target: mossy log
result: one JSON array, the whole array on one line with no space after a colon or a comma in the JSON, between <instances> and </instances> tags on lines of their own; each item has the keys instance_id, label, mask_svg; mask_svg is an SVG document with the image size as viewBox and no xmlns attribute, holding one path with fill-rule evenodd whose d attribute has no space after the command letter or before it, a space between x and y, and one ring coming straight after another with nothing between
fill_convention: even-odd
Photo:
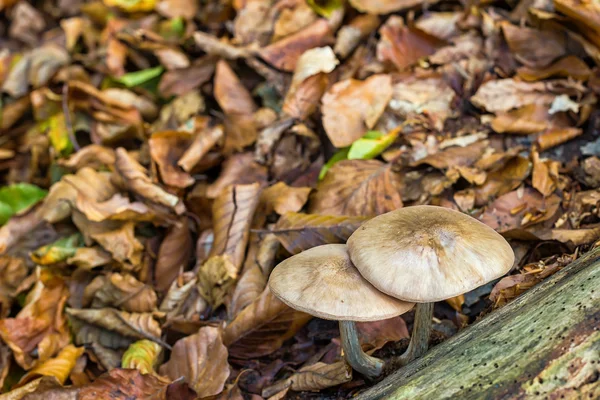
<instances>
[{"instance_id":1,"label":"mossy log","mask_svg":"<svg viewBox=\"0 0 600 400\"><path fill-rule=\"evenodd\" d=\"M356 396L360 400L383 399L439 400L446 399L600 399L600 248L592 251L502 308L493 312L448 340L430 350L424 357L397 371L376 385Z\"/></svg>"}]
</instances>

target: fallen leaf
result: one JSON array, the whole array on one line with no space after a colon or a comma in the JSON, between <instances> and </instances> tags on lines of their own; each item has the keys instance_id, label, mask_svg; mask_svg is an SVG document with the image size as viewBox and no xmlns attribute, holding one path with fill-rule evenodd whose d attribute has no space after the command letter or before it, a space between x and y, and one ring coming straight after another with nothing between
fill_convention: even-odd
<instances>
[{"instance_id":1,"label":"fallen leaf","mask_svg":"<svg viewBox=\"0 0 600 400\"><path fill-rule=\"evenodd\" d=\"M111 148L94 144L86 146L66 159L57 160L59 164L73 170L81 170L85 167L89 167L93 169L99 169L104 166L113 167L115 160L115 151Z\"/></svg>"},{"instance_id":2,"label":"fallen leaf","mask_svg":"<svg viewBox=\"0 0 600 400\"><path fill-rule=\"evenodd\" d=\"M192 141L192 135L183 131L164 131L162 132L156 132L149 138L148 142L151 156L158 166L162 181L167 185L182 188L188 187L194 183L194 179L186 172L181 169L178 165L179 160L183 155L190 145Z\"/></svg>"},{"instance_id":3,"label":"fallen leaf","mask_svg":"<svg viewBox=\"0 0 600 400\"><path fill-rule=\"evenodd\" d=\"M251 95L243 85L229 65L224 60L217 63L214 80L214 92L215 98L228 119L225 125L225 140L224 147L226 151L236 150L240 150L256 141L257 133L256 127L254 124L253 114L257 108L253 100Z\"/></svg>"},{"instance_id":4,"label":"fallen leaf","mask_svg":"<svg viewBox=\"0 0 600 400\"><path fill-rule=\"evenodd\" d=\"M236 184L251 184L257 182L261 183L267 181L267 170L264 166L259 164L254 161L254 155L250 152L245 152L232 155L223 163L223 168L219 177L215 182L208 186L206 193L207 197L211 198L215 198L221 194L228 186Z\"/></svg>"},{"instance_id":5,"label":"fallen leaf","mask_svg":"<svg viewBox=\"0 0 600 400\"><path fill-rule=\"evenodd\" d=\"M364 348L371 349L379 349L389 342L396 342L410 337L405 321L401 316L395 317L380 321L364 322L356 322L356 326L358 333L359 339Z\"/></svg>"},{"instance_id":6,"label":"fallen leaf","mask_svg":"<svg viewBox=\"0 0 600 400\"><path fill-rule=\"evenodd\" d=\"M439 39L426 33L415 27L405 26L403 18L393 15L386 22L379 30L381 38L377 45L377 59L382 62L389 62L401 71L411 66L420 60L434 53L436 49L445 45L445 41Z\"/></svg>"},{"instance_id":7,"label":"fallen leaf","mask_svg":"<svg viewBox=\"0 0 600 400\"><path fill-rule=\"evenodd\" d=\"M103 278L103 285L99 288L94 288L93 298L91 308L118 307L126 311L139 313L150 312L156 309L157 303L157 298L156 294L152 288L144 284L131 275L118 273L112 273Z\"/></svg>"},{"instance_id":8,"label":"fallen leaf","mask_svg":"<svg viewBox=\"0 0 600 400\"><path fill-rule=\"evenodd\" d=\"M198 286L200 294L204 299L214 310L225 302L225 298L234 285L238 275L238 266L233 264L228 254L210 256L208 260L201 265L198 271Z\"/></svg>"},{"instance_id":9,"label":"fallen leaf","mask_svg":"<svg viewBox=\"0 0 600 400\"><path fill-rule=\"evenodd\" d=\"M398 11L414 7L423 3L421 0L350 0L350 4L359 11L371 14L388 14L392 12Z\"/></svg>"},{"instance_id":10,"label":"fallen leaf","mask_svg":"<svg viewBox=\"0 0 600 400\"><path fill-rule=\"evenodd\" d=\"M485 109L490 112L507 111L514 108L519 108L531 104L549 105L554 101L555 95L549 91L546 85L542 82L523 82L512 79L501 79L489 81L481 85L473 97L471 97L471 102L477 106Z\"/></svg>"},{"instance_id":11,"label":"fallen leaf","mask_svg":"<svg viewBox=\"0 0 600 400\"><path fill-rule=\"evenodd\" d=\"M302 368L283 381L278 383L272 387L263 390L263 396L274 394L288 387L292 390L297 391L316 391L343 384L352 380L352 369L343 361L330 364L319 362Z\"/></svg>"},{"instance_id":12,"label":"fallen leaf","mask_svg":"<svg viewBox=\"0 0 600 400\"><path fill-rule=\"evenodd\" d=\"M288 212L297 212L301 210L305 204L312 189L307 187L290 187L283 182L279 182L263 190L260 196L260 203L264 208L264 213L269 216L274 210L277 214L282 215Z\"/></svg>"},{"instance_id":13,"label":"fallen leaf","mask_svg":"<svg viewBox=\"0 0 600 400\"><path fill-rule=\"evenodd\" d=\"M179 214L183 213L185 207L178 197L168 193L158 186L152 183L150 179L147 175L145 169L122 148L116 149L116 160L115 165L116 169L119 173L130 190L142 197L152 202L166 206L174 210Z\"/></svg>"},{"instance_id":14,"label":"fallen leaf","mask_svg":"<svg viewBox=\"0 0 600 400\"><path fill-rule=\"evenodd\" d=\"M64 261L75 255L77 248L82 247L83 243L83 239L79 232L70 236L60 239L55 242L40 248L31 253L31 258L36 264L43 265L49 265Z\"/></svg>"},{"instance_id":15,"label":"fallen leaf","mask_svg":"<svg viewBox=\"0 0 600 400\"><path fill-rule=\"evenodd\" d=\"M213 205L213 212L214 240L210 256L227 255L232 263L238 271L242 264L247 245L250 227L254 213L259 201L259 194L261 190L259 182L248 185L240 185L228 186L215 201Z\"/></svg>"},{"instance_id":16,"label":"fallen leaf","mask_svg":"<svg viewBox=\"0 0 600 400\"><path fill-rule=\"evenodd\" d=\"M533 170L532 173L532 186L536 189L543 195L546 197L552 194L556 190L558 182L560 162L549 160L541 160L538 151L532 151Z\"/></svg>"},{"instance_id":17,"label":"fallen leaf","mask_svg":"<svg viewBox=\"0 0 600 400\"><path fill-rule=\"evenodd\" d=\"M283 71L292 72L296 67L297 62L301 55L307 50L327 44L331 38L331 32L327 20L320 18L308 26L291 35L279 40L272 44L261 49L259 52L261 58L270 64Z\"/></svg>"},{"instance_id":18,"label":"fallen leaf","mask_svg":"<svg viewBox=\"0 0 600 400\"><path fill-rule=\"evenodd\" d=\"M363 15L361 14L352 19L348 24L341 27L338 31L336 41L333 52L343 58L347 57L359 44L364 39L378 28L380 21L377 16L370 14Z\"/></svg>"},{"instance_id":19,"label":"fallen leaf","mask_svg":"<svg viewBox=\"0 0 600 400\"><path fill-rule=\"evenodd\" d=\"M69 317L75 337L75 340L78 345L86 345L92 343L97 343L113 349L126 348L137 339L147 339L160 342L161 330L160 326L151 313L130 313L110 308L94 309L78 309L66 308L66 313Z\"/></svg>"},{"instance_id":20,"label":"fallen leaf","mask_svg":"<svg viewBox=\"0 0 600 400\"><path fill-rule=\"evenodd\" d=\"M185 269L188 265L192 250L193 244L187 217L182 217L168 231L160 246L155 267L155 280L157 290L164 291L168 289L179 274L180 270Z\"/></svg>"},{"instance_id":21,"label":"fallen leaf","mask_svg":"<svg viewBox=\"0 0 600 400\"><path fill-rule=\"evenodd\" d=\"M23 399L30 400L40 400L44 398L49 398L59 400L77 400L77 390L70 390L62 387L55 377L47 377L45 376L34 380L24 385L14 389L7 393L0 395L0 399L5 400L19 400ZM61 397L49 397L48 394L52 395L58 391ZM44 397L37 397L37 394Z\"/></svg>"},{"instance_id":22,"label":"fallen leaf","mask_svg":"<svg viewBox=\"0 0 600 400\"><path fill-rule=\"evenodd\" d=\"M185 151L177 163L185 172L190 172L198 163L217 143L221 141L224 136L223 126L219 125L214 127L207 127L199 131L196 135L193 141Z\"/></svg>"},{"instance_id":23,"label":"fallen leaf","mask_svg":"<svg viewBox=\"0 0 600 400\"><path fill-rule=\"evenodd\" d=\"M455 97L455 93L445 80L441 78L432 77L430 78L420 79L410 78L401 80L393 85L393 94L388 107L396 114L401 116L406 119L422 114L428 117L435 128L441 131L446 120L454 114L452 103Z\"/></svg>"},{"instance_id":24,"label":"fallen leaf","mask_svg":"<svg viewBox=\"0 0 600 400\"><path fill-rule=\"evenodd\" d=\"M529 67L545 67L566 53L566 39L564 35L557 31L553 30L541 30L523 27L518 27L505 20L501 25L505 38L509 47L521 63Z\"/></svg>"},{"instance_id":25,"label":"fallen leaf","mask_svg":"<svg viewBox=\"0 0 600 400\"><path fill-rule=\"evenodd\" d=\"M402 207L400 192L402 184L400 176L392 170L392 165L375 160L349 160L337 163L330 169L325 178L317 187L317 191L310 203L310 212L319 214L361 216L374 216Z\"/></svg>"},{"instance_id":26,"label":"fallen leaf","mask_svg":"<svg viewBox=\"0 0 600 400\"><path fill-rule=\"evenodd\" d=\"M116 229L91 234L91 237L101 246L110 253L114 259L122 263L129 262L135 267L140 265L142 260L142 252L144 248L134 234L134 222L128 222ZM73 251L69 256L75 255Z\"/></svg>"},{"instance_id":27,"label":"fallen leaf","mask_svg":"<svg viewBox=\"0 0 600 400\"><path fill-rule=\"evenodd\" d=\"M323 97L322 102L323 124L327 134L333 145L339 148L351 145L356 140L363 136L368 130L373 128L384 111L392 96L392 83L390 75L375 75L364 81L349 79L334 84Z\"/></svg>"},{"instance_id":28,"label":"fallen leaf","mask_svg":"<svg viewBox=\"0 0 600 400\"><path fill-rule=\"evenodd\" d=\"M49 359L38 365L23 376L19 382L20 386L32 381L41 376L51 376L56 378L60 384L64 384L75 365L76 361L84 352L84 348L74 346L70 344L63 348L56 357Z\"/></svg>"},{"instance_id":29,"label":"fallen leaf","mask_svg":"<svg viewBox=\"0 0 600 400\"><path fill-rule=\"evenodd\" d=\"M25 263L22 259L4 255L0 257L0 318L5 318L9 315L14 298L18 295L19 287L29 273L28 269Z\"/></svg>"},{"instance_id":30,"label":"fallen leaf","mask_svg":"<svg viewBox=\"0 0 600 400\"><path fill-rule=\"evenodd\" d=\"M162 352L162 347L158 344L152 341L145 339L132 343L123 355L122 362L122 368L129 369L136 369L142 374L155 374L155 370L159 363L159 359Z\"/></svg>"},{"instance_id":31,"label":"fallen leaf","mask_svg":"<svg viewBox=\"0 0 600 400\"><path fill-rule=\"evenodd\" d=\"M312 316L292 309L276 298L271 292L269 288L265 288L261 296L239 313L226 327L223 333L223 342L227 348L231 357L242 359L247 359L265 356L280 348L284 341L294 336L296 332L310 320Z\"/></svg>"},{"instance_id":32,"label":"fallen leaf","mask_svg":"<svg viewBox=\"0 0 600 400\"><path fill-rule=\"evenodd\" d=\"M76 266L86 270L90 270L96 267L108 264L112 261L112 255L96 245L95 247L83 247L77 248L74 255L66 260L67 264Z\"/></svg>"},{"instance_id":33,"label":"fallen leaf","mask_svg":"<svg viewBox=\"0 0 600 400\"><path fill-rule=\"evenodd\" d=\"M230 373L229 365L227 361L228 355L227 349L223 344L220 328L212 327L203 327L197 333L178 340L173 347L170 360L160 367L160 373L169 377L174 380L183 377L188 384L194 389L199 397L205 397L220 394Z\"/></svg>"},{"instance_id":34,"label":"fallen leaf","mask_svg":"<svg viewBox=\"0 0 600 400\"><path fill-rule=\"evenodd\" d=\"M577 57L572 55L568 55L543 68L535 68L524 66L517 69L517 75L522 79L526 81L537 81L553 77L561 77L566 78L571 77L580 80L587 80L590 76L592 72L584 61Z\"/></svg>"},{"instance_id":35,"label":"fallen leaf","mask_svg":"<svg viewBox=\"0 0 600 400\"><path fill-rule=\"evenodd\" d=\"M358 216L353 217L345 216L337 216L288 212L282 215L276 224L270 231L290 254L297 254L310 248L325 244L340 243L345 243L349 236L363 223L369 218Z\"/></svg>"},{"instance_id":36,"label":"fallen leaf","mask_svg":"<svg viewBox=\"0 0 600 400\"><path fill-rule=\"evenodd\" d=\"M5 224L9 218L16 214L25 212L47 195L48 192L34 185L26 183L17 183L0 188L0 225Z\"/></svg>"},{"instance_id":37,"label":"fallen leaf","mask_svg":"<svg viewBox=\"0 0 600 400\"><path fill-rule=\"evenodd\" d=\"M539 151L544 151L564 143L579 136L583 134L583 129L573 127L563 128L558 127L558 128L549 129L541 134L537 137L536 142L539 147Z\"/></svg>"}]
</instances>

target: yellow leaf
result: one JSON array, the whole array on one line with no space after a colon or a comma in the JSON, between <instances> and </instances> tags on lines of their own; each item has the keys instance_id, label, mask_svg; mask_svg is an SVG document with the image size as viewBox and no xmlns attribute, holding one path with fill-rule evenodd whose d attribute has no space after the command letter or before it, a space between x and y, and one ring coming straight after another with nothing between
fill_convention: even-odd
<instances>
[{"instance_id":1,"label":"yellow leaf","mask_svg":"<svg viewBox=\"0 0 600 400\"><path fill-rule=\"evenodd\" d=\"M104 5L111 7L117 7L127 12L146 12L154 10L156 2L155 0L104 0Z\"/></svg>"},{"instance_id":2,"label":"yellow leaf","mask_svg":"<svg viewBox=\"0 0 600 400\"><path fill-rule=\"evenodd\" d=\"M84 347L76 347L71 344L63 349L55 358L52 358L37 366L30 371L21 379L20 384L25 384L41 376L54 376L62 385L66 381L71 371L74 367L78 358L84 353Z\"/></svg>"},{"instance_id":3,"label":"yellow leaf","mask_svg":"<svg viewBox=\"0 0 600 400\"><path fill-rule=\"evenodd\" d=\"M158 363L160 354L162 349L160 345L149 340L144 339L136 342L130 345L123 355L122 360L122 368L139 370L143 374L154 374L154 369Z\"/></svg>"}]
</instances>

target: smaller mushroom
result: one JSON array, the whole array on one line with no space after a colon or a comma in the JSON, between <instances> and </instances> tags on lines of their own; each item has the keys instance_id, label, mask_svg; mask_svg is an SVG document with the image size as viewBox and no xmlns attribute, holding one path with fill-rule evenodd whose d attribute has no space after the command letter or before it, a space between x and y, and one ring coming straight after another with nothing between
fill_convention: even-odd
<instances>
[{"instance_id":1,"label":"smaller mushroom","mask_svg":"<svg viewBox=\"0 0 600 400\"><path fill-rule=\"evenodd\" d=\"M363 277L379 290L397 299L417 303L411 340L407 351L396 361L402 366L427 352L433 312L433 302L449 299L472 290L506 274L514 264L514 252L506 240L493 229L472 217L457 211L437 206L412 206L386 213L369 220L351 235L347 242L350 258Z\"/></svg>"},{"instance_id":2,"label":"smaller mushroom","mask_svg":"<svg viewBox=\"0 0 600 400\"><path fill-rule=\"evenodd\" d=\"M287 259L276 266L270 275L269 286L273 294L290 307L324 319L339 321L340 333L345 359L352 368L369 378L380 376L384 366L384 361L368 355L362 350L358 337L355 322L384 320L400 315L410 310L415 304L398 300L379 291L363 278L350 260L345 244L328 244L309 249Z\"/></svg>"}]
</instances>

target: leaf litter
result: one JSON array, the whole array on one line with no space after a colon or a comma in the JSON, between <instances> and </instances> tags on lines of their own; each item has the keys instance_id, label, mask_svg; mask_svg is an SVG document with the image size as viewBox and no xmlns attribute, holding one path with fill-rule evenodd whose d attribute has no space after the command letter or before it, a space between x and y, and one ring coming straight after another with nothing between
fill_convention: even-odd
<instances>
[{"instance_id":1,"label":"leaf litter","mask_svg":"<svg viewBox=\"0 0 600 400\"><path fill-rule=\"evenodd\" d=\"M279 0L259 1L123 0L39 2L0 0L0 354L0 383L9 398L162 399L224 398L348 398L371 384L344 364L336 324L293 310L274 297L266 286L271 269L283 259L320 244L343 243L368 218L402 207L427 203L452 208L479 219L507 237L517 256L512 272L488 286L436 305L434 332L439 343L495 308L501 307L600 244L600 161L597 156L600 115L596 109L600 86L600 6L595 2L553 1L472 4L415 0ZM357 326L363 348L381 357L405 348L414 317L410 314Z\"/></svg>"}]
</instances>

